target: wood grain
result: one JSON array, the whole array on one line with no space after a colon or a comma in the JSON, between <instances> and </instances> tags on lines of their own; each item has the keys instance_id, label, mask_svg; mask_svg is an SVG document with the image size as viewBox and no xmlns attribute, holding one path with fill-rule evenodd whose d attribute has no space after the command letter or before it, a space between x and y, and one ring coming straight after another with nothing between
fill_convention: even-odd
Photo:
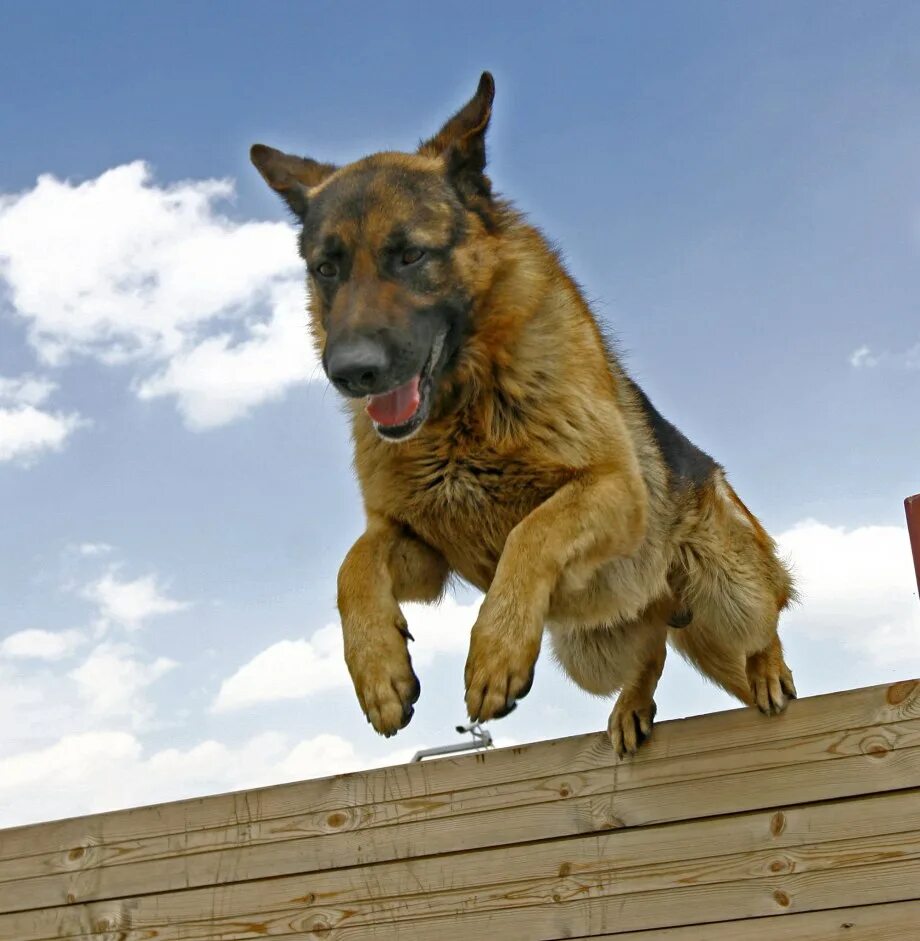
<instances>
[{"instance_id":1,"label":"wood grain","mask_svg":"<svg viewBox=\"0 0 920 941\"><path fill-rule=\"evenodd\" d=\"M274 937L289 939L456 939L500 937L503 941L601 937L632 939L737 939L920 938L920 682L908 682L797 701L785 716L770 720L747 709L661 724L651 745L635 760L618 761L601 735L582 736L497 752L0 831L0 938L4 941L96 940L217 941Z\"/></svg>"},{"instance_id":2,"label":"wood grain","mask_svg":"<svg viewBox=\"0 0 920 941\"><path fill-rule=\"evenodd\" d=\"M611 768L625 781L634 778L640 787L649 768L658 760L781 742L801 736L894 723L920 717L920 680L906 680L899 683L813 697L794 702L782 717L765 718L753 709L739 709L658 724L652 740L636 758L617 761L603 732L480 753L295 783L0 830L0 859L24 858L52 851L69 854L77 849L136 840L148 836L179 835L205 829L233 826L244 840L252 824L299 814L305 809L328 814L388 801L404 801L513 782Z\"/></svg>"},{"instance_id":3,"label":"wood grain","mask_svg":"<svg viewBox=\"0 0 920 941\"><path fill-rule=\"evenodd\" d=\"M916 941L920 922L920 901L905 902L835 909L810 913L787 915L649 931L620 933L614 936L620 941L775 941L779 939L783 941ZM581 936L571 941L587 941L588 936ZM612 937L606 934L589 936L595 938Z\"/></svg>"},{"instance_id":4,"label":"wood grain","mask_svg":"<svg viewBox=\"0 0 920 941\"><path fill-rule=\"evenodd\" d=\"M404 857L423 841L428 854L458 850L674 820L686 809L693 816L768 806L747 796L759 787L767 798L781 788L783 802L790 799L784 773L759 775L751 773L798 766L797 780L812 774L801 769L814 763L867 755L872 761L839 766L839 775L826 772L819 781L834 777L827 798L903 786L904 774L878 775L871 762L920 743L920 723L911 721L776 739L785 721L770 722L757 715L761 728L774 732L772 740L731 747L690 753L682 749L659 757L545 777L364 805L263 820L254 818L243 828L239 824L78 846L69 850L0 861L0 911L103 897L116 885L124 894L209 884L221 881L319 870ZM126 874L85 873L109 867L133 865L133 886ZM789 731L799 731L799 724L788 723ZM35 877L35 883L28 891L24 883ZM662 733L679 723L665 723Z\"/></svg>"},{"instance_id":5,"label":"wood grain","mask_svg":"<svg viewBox=\"0 0 920 941\"><path fill-rule=\"evenodd\" d=\"M15 878L16 867L11 863L0 886L0 911L4 911L298 873L304 873L411 857L422 847L427 855L704 817L799 801L846 797L909 786L920 774L920 720L895 725L831 734L761 755L765 767L758 767L757 755L718 753L722 763L742 769L728 774L716 761L702 762L695 774L692 760L677 761L668 776L658 772L654 786L618 790L616 777L604 772L589 772L564 778L515 783L508 793L470 791L445 804L433 802L424 814L414 802L400 823L397 809L388 808L395 819L393 825L365 828L360 821L339 833L273 842L248 842L214 851L194 850L170 840L162 844L162 857L143 858L150 850L148 842L99 848L77 860L80 865L50 876ZM120 859L118 866L104 865L108 858ZM691 774L681 774L685 763Z\"/></svg>"},{"instance_id":6,"label":"wood grain","mask_svg":"<svg viewBox=\"0 0 920 941\"><path fill-rule=\"evenodd\" d=\"M710 877L697 883L636 892L634 885L616 893L618 882L585 880L528 882L481 891L465 900L455 891L416 896L414 907L386 897L357 908L328 904L306 892L303 904L272 912L254 912L241 918L203 907L181 917L171 906L161 916L167 923L150 925L131 902L99 903L58 910L40 910L4 917L0 925L1 936L22 941L47 941L60 938L93 939L116 937L123 941L240 941L261 938L312 937L353 941L359 939L435 938L439 941L465 941L472 936L500 937L505 941L545 941L582 934L610 934L699 923L716 918L729 920L912 899L920 882L920 859L916 859L916 840L908 858L876 863L868 856L863 865L850 865L852 846L839 855L814 851L810 865L790 873L742 878L730 866L709 868ZM213 900L237 895L237 887L231 892L211 891ZM176 901L182 893L172 893L163 900Z\"/></svg>"}]
</instances>

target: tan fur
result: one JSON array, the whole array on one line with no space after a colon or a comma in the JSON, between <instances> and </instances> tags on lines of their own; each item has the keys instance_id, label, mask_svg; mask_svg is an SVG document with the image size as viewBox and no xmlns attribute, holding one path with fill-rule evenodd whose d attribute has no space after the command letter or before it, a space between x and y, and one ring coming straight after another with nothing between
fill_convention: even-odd
<instances>
[{"instance_id":1,"label":"tan fur","mask_svg":"<svg viewBox=\"0 0 920 941\"><path fill-rule=\"evenodd\" d=\"M355 465L368 518L368 527L341 565L338 594L348 666L362 707L376 730L389 736L408 722L418 691L406 644L408 634L399 601L438 599L451 572L487 593L472 631L466 670L467 706L471 718L485 720L505 714L529 688L544 629L548 627L557 659L578 685L603 696L622 691L608 728L618 753L633 752L652 729L654 692L664 664L666 639L715 683L766 712L779 711L795 690L777 636L777 617L793 593L790 578L765 530L733 492L719 468L705 485L676 485L632 386L606 345L582 295L542 236L506 204L469 197L465 237L436 272L447 289L460 286L472 299L471 328L454 367L440 382L434 411L413 438L396 443L380 439L360 401L350 400ZM434 230L447 225L447 208L434 204L421 216L403 193L382 186L366 198L366 209L354 231L333 219L337 234L353 241L356 274L328 310L313 297L313 330L321 353L330 325L339 330L344 317L375 317L390 324L404 316L411 299L400 286L380 282L373 270L374 247L395 219ZM324 175L319 190L358 174L399 166L418 174L444 174L453 147L472 147L470 126L484 131L483 102L475 99L415 155L382 154ZM693 612L689 627L668 630L668 622L686 608Z\"/></svg>"}]
</instances>

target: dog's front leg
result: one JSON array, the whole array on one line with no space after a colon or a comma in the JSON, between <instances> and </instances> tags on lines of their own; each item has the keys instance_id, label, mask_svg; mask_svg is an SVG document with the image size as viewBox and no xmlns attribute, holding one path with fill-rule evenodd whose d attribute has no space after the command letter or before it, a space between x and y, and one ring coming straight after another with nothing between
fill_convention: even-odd
<instances>
[{"instance_id":1,"label":"dog's front leg","mask_svg":"<svg viewBox=\"0 0 920 941\"><path fill-rule=\"evenodd\" d=\"M614 557L632 555L638 548L645 533L646 491L637 467L614 466L585 472L562 487L527 516L509 534L493 579L472 632L471 644L465 672L467 710L471 719L483 721L507 714L530 689L552 594L564 569L573 565L586 572Z\"/></svg>"},{"instance_id":2,"label":"dog's front leg","mask_svg":"<svg viewBox=\"0 0 920 941\"><path fill-rule=\"evenodd\" d=\"M366 530L347 554L338 574L338 605L343 629L345 658L362 709L377 732L389 737L409 723L420 691L419 683L413 671L407 645L410 634L398 602L402 600L434 601L441 595L448 575L448 566L443 557L399 524L380 516L370 516Z\"/></svg>"}]
</instances>

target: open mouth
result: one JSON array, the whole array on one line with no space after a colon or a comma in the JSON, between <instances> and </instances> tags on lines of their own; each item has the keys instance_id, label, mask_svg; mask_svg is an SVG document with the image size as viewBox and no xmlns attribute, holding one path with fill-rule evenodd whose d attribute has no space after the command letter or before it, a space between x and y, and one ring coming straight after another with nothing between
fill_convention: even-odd
<instances>
[{"instance_id":1,"label":"open mouth","mask_svg":"<svg viewBox=\"0 0 920 941\"><path fill-rule=\"evenodd\" d=\"M435 369L442 353L445 337L443 332L436 336L428 358L420 373L401 385L385 393L369 396L365 407L379 436L394 441L406 439L418 430L427 418L432 404Z\"/></svg>"}]
</instances>

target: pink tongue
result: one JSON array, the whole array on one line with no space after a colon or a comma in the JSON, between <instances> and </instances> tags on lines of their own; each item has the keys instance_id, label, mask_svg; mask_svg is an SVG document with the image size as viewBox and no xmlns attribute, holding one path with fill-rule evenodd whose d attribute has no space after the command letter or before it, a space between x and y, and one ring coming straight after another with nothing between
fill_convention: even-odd
<instances>
[{"instance_id":1,"label":"pink tongue","mask_svg":"<svg viewBox=\"0 0 920 941\"><path fill-rule=\"evenodd\" d=\"M370 396L366 406L367 412L374 421L383 426L396 426L404 423L413 417L419 407L420 399L419 387L420 383L420 376L415 376L405 384L387 393L383 394Z\"/></svg>"}]
</instances>

